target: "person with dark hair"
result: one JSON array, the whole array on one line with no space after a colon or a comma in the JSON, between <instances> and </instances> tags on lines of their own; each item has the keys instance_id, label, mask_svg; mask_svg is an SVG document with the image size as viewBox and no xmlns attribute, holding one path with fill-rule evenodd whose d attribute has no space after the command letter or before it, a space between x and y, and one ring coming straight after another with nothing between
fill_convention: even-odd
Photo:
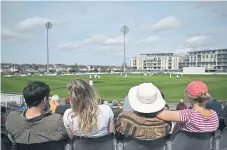
<instances>
[{"instance_id":1,"label":"person with dark hair","mask_svg":"<svg viewBox=\"0 0 227 150\"><path fill-rule=\"evenodd\" d=\"M103 103L104 105L104 100L102 98L100 101L101 106Z\"/></svg>"},{"instance_id":2,"label":"person with dark hair","mask_svg":"<svg viewBox=\"0 0 227 150\"><path fill-rule=\"evenodd\" d=\"M24 89L23 94L26 103L28 107L26 111L12 111L8 116L6 124L7 129L14 142L18 144L27 144L44 143L52 141L63 141L67 139L67 133L64 127L63 120L61 115L56 113L52 113L49 109L48 104L49 104L48 99L50 93L50 89L48 85L42 82L37 81L29 83Z\"/></svg>"},{"instance_id":3,"label":"person with dark hair","mask_svg":"<svg viewBox=\"0 0 227 150\"><path fill-rule=\"evenodd\" d=\"M5 125L7 117L7 111L5 106L1 106L1 125Z\"/></svg>"},{"instance_id":4,"label":"person with dark hair","mask_svg":"<svg viewBox=\"0 0 227 150\"><path fill-rule=\"evenodd\" d=\"M183 99L181 99L179 103L177 105L176 110L180 110L187 109L187 105L185 104Z\"/></svg>"}]
</instances>

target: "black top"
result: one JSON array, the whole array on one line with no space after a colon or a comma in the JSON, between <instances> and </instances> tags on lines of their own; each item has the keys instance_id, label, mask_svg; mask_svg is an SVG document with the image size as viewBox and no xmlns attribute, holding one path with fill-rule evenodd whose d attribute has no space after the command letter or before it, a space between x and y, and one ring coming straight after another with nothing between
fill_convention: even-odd
<instances>
[{"instance_id":1,"label":"black top","mask_svg":"<svg viewBox=\"0 0 227 150\"><path fill-rule=\"evenodd\" d=\"M55 111L55 113L57 113L63 115L64 113L69 107L65 105L66 106L58 106Z\"/></svg>"}]
</instances>

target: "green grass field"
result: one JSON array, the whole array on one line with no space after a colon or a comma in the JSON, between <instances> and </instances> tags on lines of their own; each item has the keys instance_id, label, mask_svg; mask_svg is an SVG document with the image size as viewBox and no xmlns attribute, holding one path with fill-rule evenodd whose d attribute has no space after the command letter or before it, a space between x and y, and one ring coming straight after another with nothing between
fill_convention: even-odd
<instances>
[{"instance_id":1,"label":"green grass field","mask_svg":"<svg viewBox=\"0 0 227 150\"><path fill-rule=\"evenodd\" d=\"M216 97L219 100L227 100L227 75L185 75L181 77L177 82L174 77L176 76L172 75L172 79L169 79L169 75L156 75L152 76L134 75L128 75L128 78L123 78L119 75L101 75L101 79L94 79L94 86L96 90L101 96L105 100L123 100L127 94L129 89L133 86L137 85L144 82L151 82L157 86L165 95L167 102L178 102L180 98L183 98L185 88L188 83L193 80L202 80L208 85L209 89L209 93ZM29 81L37 81L37 80L46 82L51 88L51 94L58 94L60 97L65 98L69 95L67 95L66 85L70 80L79 78L88 80L90 75L82 76L40 76L18 77L11 77L9 78L5 77L1 77L1 92L15 92L22 93L23 89Z\"/></svg>"}]
</instances>

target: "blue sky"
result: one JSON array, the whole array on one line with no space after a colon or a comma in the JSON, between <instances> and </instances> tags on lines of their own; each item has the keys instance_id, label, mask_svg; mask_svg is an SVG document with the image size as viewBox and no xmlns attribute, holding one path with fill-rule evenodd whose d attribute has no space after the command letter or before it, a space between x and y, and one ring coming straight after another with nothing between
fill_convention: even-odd
<instances>
[{"instance_id":1,"label":"blue sky","mask_svg":"<svg viewBox=\"0 0 227 150\"><path fill-rule=\"evenodd\" d=\"M126 57L128 64L130 56L139 56L140 53L165 52L171 52L179 54L183 54L188 51L215 48L227 48L227 10L227 2L156 2L152 1L142 2L109 2L105 1L97 2L78 2L74 1L68 2L23 2L1 2L2 31L1 44L2 62L23 63L37 63L46 64L46 35L45 22L50 21L53 23L53 27L49 32L50 63L81 64L121 65L123 61L123 37L120 29L122 25L126 25L130 28L126 38Z\"/></svg>"}]
</instances>

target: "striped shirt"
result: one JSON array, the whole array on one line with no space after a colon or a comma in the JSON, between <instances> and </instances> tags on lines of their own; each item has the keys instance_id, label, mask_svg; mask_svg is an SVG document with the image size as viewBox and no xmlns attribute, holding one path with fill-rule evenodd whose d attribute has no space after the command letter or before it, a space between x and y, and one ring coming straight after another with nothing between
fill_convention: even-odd
<instances>
[{"instance_id":1,"label":"striped shirt","mask_svg":"<svg viewBox=\"0 0 227 150\"><path fill-rule=\"evenodd\" d=\"M203 116L201 113L196 111L197 110L189 109L186 109L178 111L180 114L180 122L177 122L175 126L173 131L172 136L171 138L173 139L178 131L196 132L212 132L216 130L218 128L219 124L218 116L216 112L212 110L210 110L211 112L210 116L208 117Z\"/></svg>"}]
</instances>

